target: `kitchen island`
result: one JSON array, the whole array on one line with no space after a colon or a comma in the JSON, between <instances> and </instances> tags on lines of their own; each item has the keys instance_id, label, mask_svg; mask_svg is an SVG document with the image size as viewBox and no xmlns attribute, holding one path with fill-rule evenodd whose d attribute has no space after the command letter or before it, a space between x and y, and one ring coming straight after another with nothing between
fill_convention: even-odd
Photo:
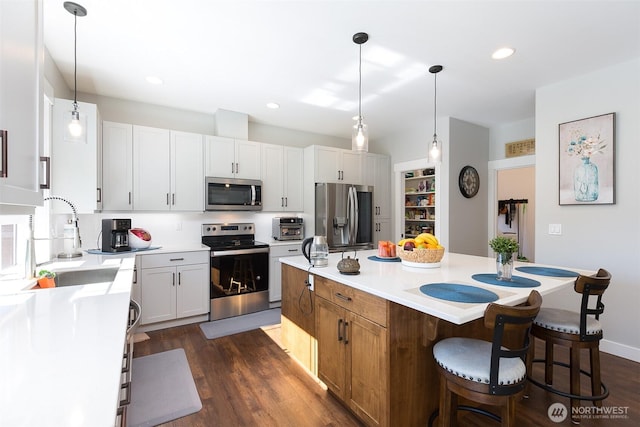
<instances>
[{"instance_id":1,"label":"kitchen island","mask_svg":"<svg viewBox=\"0 0 640 427\"><path fill-rule=\"evenodd\" d=\"M118 268L114 281L55 288L5 292L0 296L0 426L114 426L119 401L121 373L135 255L131 254L106 256L85 254L80 258L54 262L41 267L58 272Z\"/></svg>"},{"instance_id":2,"label":"kitchen island","mask_svg":"<svg viewBox=\"0 0 640 427\"><path fill-rule=\"evenodd\" d=\"M491 334L483 326L483 315L488 303L471 303L447 301L428 296L421 292L421 286L434 283L465 285L494 293L499 304L516 305L523 303L533 288L544 297L573 283L575 277L556 277L528 274L514 271L514 275L535 281L536 287L515 287L491 285L473 279L472 275L496 273L495 259L491 258L447 253L438 268L425 269L405 266L399 262L369 260L378 253L372 250L357 253L361 268L359 275L341 275L336 267L343 254L330 254L328 267L311 269L305 257L282 257L282 329L284 345L298 360L327 385L328 389L368 425L387 426L391 425L424 426L438 405L439 379L432 353L433 344L446 337L457 336L481 337L490 340ZM579 274L594 274L590 271L570 269ZM515 267L535 265L516 262ZM312 291L306 285L313 282Z\"/></svg>"}]
</instances>

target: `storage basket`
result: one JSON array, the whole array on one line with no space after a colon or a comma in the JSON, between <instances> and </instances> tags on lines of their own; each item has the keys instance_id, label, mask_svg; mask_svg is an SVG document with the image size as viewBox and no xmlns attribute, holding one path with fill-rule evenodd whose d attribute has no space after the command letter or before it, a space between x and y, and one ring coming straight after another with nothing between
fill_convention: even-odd
<instances>
[{"instance_id":1,"label":"storage basket","mask_svg":"<svg viewBox=\"0 0 640 427\"><path fill-rule=\"evenodd\" d=\"M412 251L405 251L402 247L398 246L396 251L398 256L403 260L416 263L436 263L441 261L444 255L445 248L432 249L422 248L416 248Z\"/></svg>"}]
</instances>

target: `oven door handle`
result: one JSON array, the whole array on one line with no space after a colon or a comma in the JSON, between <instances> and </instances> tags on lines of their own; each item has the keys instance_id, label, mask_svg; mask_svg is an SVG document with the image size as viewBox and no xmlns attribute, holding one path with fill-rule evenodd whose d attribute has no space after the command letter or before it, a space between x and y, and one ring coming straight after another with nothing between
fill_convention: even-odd
<instances>
[{"instance_id":1,"label":"oven door handle","mask_svg":"<svg viewBox=\"0 0 640 427\"><path fill-rule=\"evenodd\" d=\"M269 247L263 248L243 249L233 250L215 251L211 251L211 257L219 257L226 256L241 255L250 254L265 253L269 253Z\"/></svg>"}]
</instances>

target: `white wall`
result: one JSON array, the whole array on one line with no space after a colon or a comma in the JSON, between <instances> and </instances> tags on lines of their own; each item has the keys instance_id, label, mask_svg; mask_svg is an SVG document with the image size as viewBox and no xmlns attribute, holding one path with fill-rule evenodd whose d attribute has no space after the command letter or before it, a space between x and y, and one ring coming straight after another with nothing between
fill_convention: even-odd
<instances>
[{"instance_id":1,"label":"white wall","mask_svg":"<svg viewBox=\"0 0 640 427\"><path fill-rule=\"evenodd\" d=\"M637 306L640 301L640 222L638 213L640 209L640 169L637 164L640 157L640 59L606 68L593 73L537 89L536 97L536 262L595 270L602 266L612 273L612 282L604 297L606 308L601 320L604 328L604 339L600 349L625 357L640 361L640 334L637 329L640 324L640 311ZM558 206L559 170L558 124L611 112L616 112L615 149L615 167L616 205L590 205ZM580 304L575 293L569 290L545 299L544 304L575 309ZM558 236L546 234L550 223L562 225L562 235Z\"/></svg>"},{"instance_id":2,"label":"white wall","mask_svg":"<svg viewBox=\"0 0 640 427\"><path fill-rule=\"evenodd\" d=\"M535 134L535 118L530 118L493 127L490 130L490 160L498 160L506 158L505 155L505 144L511 142L519 141L533 138Z\"/></svg>"}]
</instances>

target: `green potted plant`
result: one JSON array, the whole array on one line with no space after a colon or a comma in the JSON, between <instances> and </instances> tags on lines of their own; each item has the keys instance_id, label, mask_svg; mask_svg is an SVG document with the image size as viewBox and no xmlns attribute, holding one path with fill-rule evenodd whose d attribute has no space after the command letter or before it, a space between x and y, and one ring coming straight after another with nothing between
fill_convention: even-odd
<instances>
[{"instance_id":1,"label":"green potted plant","mask_svg":"<svg viewBox=\"0 0 640 427\"><path fill-rule=\"evenodd\" d=\"M514 257L513 254L517 253L519 249L519 245L517 241L509 237L499 236L489 240L489 245L496 254L496 259L497 279L499 280L510 281L512 277L513 261Z\"/></svg>"},{"instance_id":2,"label":"green potted plant","mask_svg":"<svg viewBox=\"0 0 640 427\"><path fill-rule=\"evenodd\" d=\"M55 273L47 270L40 270L38 273L38 279L37 277L38 285L42 288L51 288L55 287Z\"/></svg>"}]
</instances>

